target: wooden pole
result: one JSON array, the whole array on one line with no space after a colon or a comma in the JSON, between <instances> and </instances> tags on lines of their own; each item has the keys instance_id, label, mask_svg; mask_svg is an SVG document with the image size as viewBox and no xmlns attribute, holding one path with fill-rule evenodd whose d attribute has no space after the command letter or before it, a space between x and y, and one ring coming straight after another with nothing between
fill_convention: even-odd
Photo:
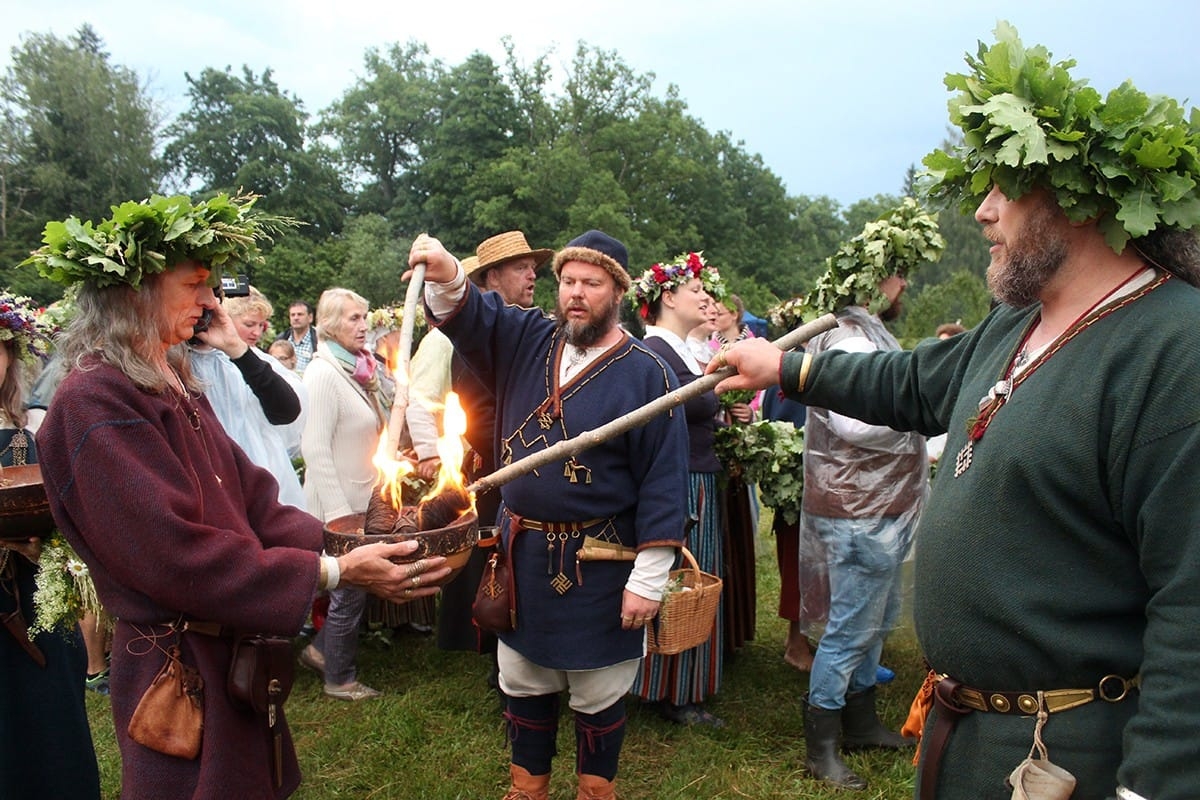
<instances>
[{"instance_id":1,"label":"wooden pole","mask_svg":"<svg viewBox=\"0 0 1200 800\"><path fill-rule=\"evenodd\" d=\"M653 417L679 406L688 400L711 390L719 383L737 372L732 366L726 366L683 387L660 397L629 414L596 428L560 442L498 469L467 486L466 490L477 495L489 491L545 465L568 458L635 428L648 423ZM813 321L805 324L772 342L783 351L793 349L819 334L836 327L838 322L833 314L827 314Z\"/></svg>"},{"instance_id":2,"label":"wooden pole","mask_svg":"<svg viewBox=\"0 0 1200 800\"><path fill-rule=\"evenodd\" d=\"M422 261L414 267L412 277L407 289L403 311L400 341L398 347L400 361L395 371L396 379L395 393L388 426L388 448L387 453L390 458L395 458L399 445L400 436L404 426L405 414L408 404L410 378L409 374L416 306L421 297L426 266Z\"/></svg>"}]
</instances>

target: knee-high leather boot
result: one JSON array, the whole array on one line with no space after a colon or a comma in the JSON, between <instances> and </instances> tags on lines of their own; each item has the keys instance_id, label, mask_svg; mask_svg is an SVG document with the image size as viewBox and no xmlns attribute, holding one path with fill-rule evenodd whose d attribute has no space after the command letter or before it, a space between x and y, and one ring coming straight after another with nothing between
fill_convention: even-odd
<instances>
[{"instance_id":1,"label":"knee-high leather boot","mask_svg":"<svg viewBox=\"0 0 1200 800\"><path fill-rule=\"evenodd\" d=\"M616 800L615 787L615 782L596 775L580 774L578 778L578 789L576 800Z\"/></svg>"},{"instance_id":2,"label":"knee-high leather boot","mask_svg":"<svg viewBox=\"0 0 1200 800\"><path fill-rule=\"evenodd\" d=\"M558 724L559 695L543 695L530 697L508 697L505 715L512 753L512 763L510 767L511 786L503 800L547 800L552 760L556 751L555 743Z\"/></svg>"},{"instance_id":3,"label":"knee-high leather boot","mask_svg":"<svg viewBox=\"0 0 1200 800\"><path fill-rule=\"evenodd\" d=\"M548 790L550 779L550 773L535 776L516 764L511 764L510 769L511 787L502 800L548 800Z\"/></svg>"},{"instance_id":4,"label":"knee-high leather boot","mask_svg":"<svg viewBox=\"0 0 1200 800\"><path fill-rule=\"evenodd\" d=\"M915 741L904 737L892 731L882 724L877 715L875 686L862 692L847 695L842 716L842 744L847 749L877 748L882 749L907 749L915 746Z\"/></svg>"},{"instance_id":5,"label":"knee-high leather boot","mask_svg":"<svg viewBox=\"0 0 1200 800\"><path fill-rule=\"evenodd\" d=\"M860 790L867 789L867 782L855 773L841 760L838 750L838 741L842 725L842 709L828 710L806 703L804 709L804 729L806 745L806 767L813 777L841 788Z\"/></svg>"}]
</instances>

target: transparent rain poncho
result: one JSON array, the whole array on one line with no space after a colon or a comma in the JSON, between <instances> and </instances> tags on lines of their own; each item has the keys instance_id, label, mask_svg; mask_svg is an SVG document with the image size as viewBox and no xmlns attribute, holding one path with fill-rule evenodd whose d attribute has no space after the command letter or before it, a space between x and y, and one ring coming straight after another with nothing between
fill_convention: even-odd
<instances>
[{"instance_id":1,"label":"transparent rain poncho","mask_svg":"<svg viewBox=\"0 0 1200 800\"><path fill-rule=\"evenodd\" d=\"M885 427L870 425L820 408L808 407L805 428L805 488L803 510L799 525L801 626L810 637L818 638L829 613L829 582L825 548L815 529L814 516L838 519L890 519L887 529L907 538L895 544L907 555L911 545L911 537L928 491L928 461L924 437L914 432L897 432ZM900 349L898 343L875 317L861 307L850 307L840 314L839 327L810 341L806 349L813 354L833 349L863 352Z\"/></svg>"}]
</instances>

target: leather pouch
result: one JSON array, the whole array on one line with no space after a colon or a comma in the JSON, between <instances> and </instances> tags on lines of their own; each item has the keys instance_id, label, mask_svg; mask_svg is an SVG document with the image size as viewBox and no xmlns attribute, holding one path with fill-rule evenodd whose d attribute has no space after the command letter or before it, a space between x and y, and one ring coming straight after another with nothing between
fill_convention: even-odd
<instances>
[{"instance_id":1,"label":"leather pouch","mask_svg":"<svg viewBox=\"0 0 1200 800\"><path fill-rule=\"evenodd\" d=\"M499 634L513 631L516 627L516 609L515 586L510 561L501 544L497 544L493 550L485 567L472 607L472 616L477 627L483 631L494 634Z\"/></svg>"},{"instance_id":2,"label":"leather pouch","mask_svg":"<svg viewBox=\"0 0 1200 800\"><path fill-rule=\"evenodd\" d=\"M128 734L133 741L158 752L191 760L198 756L201 746L203 727L203 680L196 669L181 663L179 645L173 645L166 651L167 661L144 693L133 713L128 726Z\"/></svg>"}]
</instances>

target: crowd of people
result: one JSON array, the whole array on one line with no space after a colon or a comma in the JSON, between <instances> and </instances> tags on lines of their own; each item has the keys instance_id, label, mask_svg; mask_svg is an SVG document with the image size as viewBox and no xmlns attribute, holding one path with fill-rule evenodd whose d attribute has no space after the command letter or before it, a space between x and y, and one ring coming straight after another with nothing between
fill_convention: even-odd
<instances>
[{"instance_id":1,"label":"crowd of people","mask_svg":"<svg viewBox=\"0 0 1200 800\"><path fill-rule=\"evenodd\" d=\"M1140 230L1081 158L1079 181L990 149L996 136L970 138L951 169L942 153L935 190L971 198L990 249L994 310L970 331L955 323L905 351L884 324L898 315L908 276L897 270L876 275L876 304L842 308L838 326L787 354L750 331L718 268L694 251L637 270L623 241L590 229L558 249L532 248L520 230L490 236L461 261L430 234L413 239L408 266L424 265L424 310L432 326L402 376L374 351L367 298L339 286L288 307L288 329L267 341L273 306L256 288L222 299L219 277L261 258L260 245L290 223L256 211L254 196L131 203L89 229L99 236L136 217L126 271L114 273L80 241L48 241L29 261L72 290L72 320L51 342L29 299L0 295L0 465L39 465L54 525L85 565L113 627L97 652L95 627L30 634L43 534L0 539L0 658L5 682L0 717L23 732L0 747L3 796L99 798L99 777L84 702L85 686L109 691L126 797L288 797L302 780L272 662L281 656L319 674L329 700L367 702L381 693L359 680L355 661L369 595L400 609L435 608L438 646L487 655L511 750L506 800L548 800L564 694L574 727L577 800L613 800L632 701L679 725L725 726L713 708L728 661L755 632L758 505L752 486L726 479L714 443L718 430L770 418L805 428L804 489L797 525L775 518L786 663L810 675L798 712L809 775L844 790L868 788L841 756L849 748L891 749L906 764L917 741L885 726L876 710L884 641L899 622L902 567L916 542L914 619L929 674L905 731L921 738L915 793L922 800L1008 797L1167 800L1193 795L1200 773L1188 745L1198 699L1187 677L1200 662L1195 630L1200 523L1188 498L1200 427L1195 389L1200 242L1160 181L1156 224ZM621 418L720 369L722 383L636 426L505 482L476 506L512 576L511 625L486 634L472 622L471 601L487 567L481 547L454 583L442 556L398 563L416 543L370 544L336 556L324 552L323 527L367 511L400 380L408 382L403 457L425 481L448 469L478 478ZM647 652L683 548L725 585L708 637L680 654ZM462 464L443 465L436 445L448 392L457 392L470 420ZM251 642L277 697L266 712L231 688ZM142 725L164 681L204 719L199 727ZM557 291L552 314L533 305L537 274L546 264ZM1033 104L1048 83L1014 79L999 95ZM1130 112L1123 124L1152 139L1163 116ZM639 338L619 321L627 302L646 325ZM319 620L315 634L293 655L299 632ZM54 377L30 394L38 366ZM1078 214L1080 185L1094 213ZM930 485L930 458L944 462Z\"/></svg>"}]
</instances>

